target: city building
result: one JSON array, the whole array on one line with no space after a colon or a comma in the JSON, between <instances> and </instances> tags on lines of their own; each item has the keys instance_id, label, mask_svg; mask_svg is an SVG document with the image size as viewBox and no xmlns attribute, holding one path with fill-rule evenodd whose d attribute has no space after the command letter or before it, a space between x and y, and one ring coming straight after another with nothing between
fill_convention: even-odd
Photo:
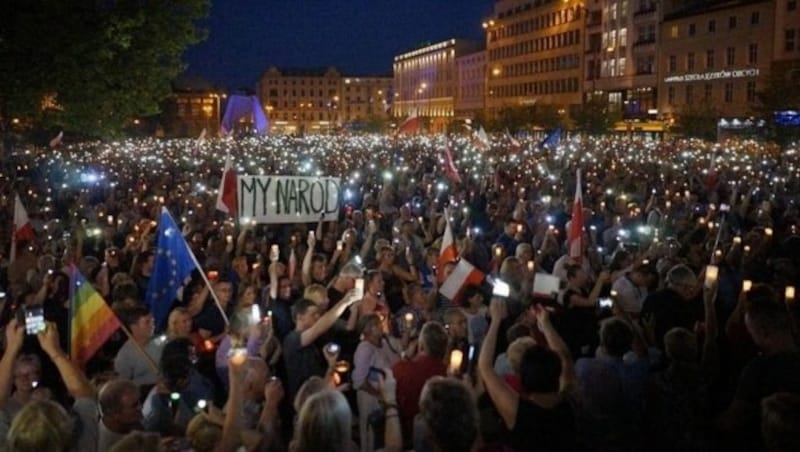
<instances>
[{"instance_id":1,"label":"city building","mask_svg":"<svg viewBox=\"0 0 800 452\"><path fill-rule=\"evenodd\" d=\"M224 105L225 94L220 90L207 81L197 78L184 76L177 79L172 83L173 94L164 102L159 120L159 131L163 127L164 136L175 137L197 137L205 128L209 135L216 135L221 121L221 109Z\"/></svg>"},{"instance_id":2,"label":"city building","mask_svg":"<svg viewBox=\"0 0 800 452\"><path fill-rule=\"evenodd\" d=\"M461 56L456 58L457 78L458 81L455 100L454 113L456 118L467 119L471 119L484 111L486 74L486 51L480 51Z\"/></svg>"},{"instance_id":3,"label":"city building","mask_svg":"<svg viewBox=\"0 0 800 452\"><path fill-rule=\"evenodd\" d=\"M771 0L728 0L697 2L677 1L665 2L664 16L660 28L658 67L658 111L667 117L676 117L682 110L701 108L715 110L718 116L729 118L740 118L750 116L757 101L757 93L765 88L776 53L777 36L789 28L785 22L783 30L776 30L776 17L786 14L776 4L786 2Z\"/></svg>"},{"instance_id":4,"label":"city building","mask_svg":"<svg viewBox=\"0 0 800 452\"><path fill-rule=\"evenodd\" d=\"M556 109L562 116L573 116L579 110L583 100L583 87L584 33L586 9L583 3L573 0L496 0L492 17L485 19L487 62L486 111L489 116L495 117L505 108L526 107Z\"/></svg>"},{"instance_id":5,"label":"city building","mask_svg":"<svg viewBox=\"0 0 800 452\"><path fill-rule=\"evenodd\" d=\"M482 47L480 43L458 39L452 39L425 46L394 57L394 88L393 117L401 119L414 114L429 119L429 131L443 131L455 115L455 102L458 90L458 81L456 61L459 57L479 51Z\"/></svg>"},{"instance_id":6,"label":"city building","mask_svg":"<svg viewBox=\"0 0 800 452\"><path fill-rule=\"evenodd\" d=\"M598 96L602 101L607 103L610 111L618 113L623 119L643 119L656 114L657 75L656 70L657 47L658 43L659 0L602 0L589 2L586 20L585 67L585 79L584 88L587 101Z\"/></svg>"},{"instance_id":7,"label":"city building","mask_svg":"<svg viewBox=\"0 0 800 452\"><path fill-rule=\"evenodd\" d=\"M282 69L272 66L264 72L257 84L257 93L270 121L270 132L275 133L303 133L324 132L347 126L357 127L355 124L375 119L388 119L388 96L391 91L392 78L375 76L364 77L346 76L334 67L314 69L298 69L292 68Z\"/></svg>"},{"instance_id":8,"label":"city building","mask_svg":"<svg viewBox=\"0 0 800 452\"><path fill-rule=\"evenodd\" d=\"M800 84L800 1L794 0L777 0L775 7L776 13L774 27L775 31L773 49L774 53L772 66L771 70L773 74L778 74L799 85Z\"/></svg>"}]
</instances>

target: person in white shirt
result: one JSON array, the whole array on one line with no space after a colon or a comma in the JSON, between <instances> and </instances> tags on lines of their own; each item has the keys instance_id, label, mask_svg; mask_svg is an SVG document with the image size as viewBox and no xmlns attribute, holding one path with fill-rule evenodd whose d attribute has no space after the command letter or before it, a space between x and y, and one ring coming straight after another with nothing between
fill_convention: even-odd
<instances>
[{"instance_id":1,"label":"person in white shirt","mask_svg":"<svg viewBox=\"0 0 800 452\"><path fill-rule=\"evenodd\" d=\"M640 264L635 266L627 273L614 281L611 290L617 292L614 301L623 311L636 318L641 311L644 301L648 294L648 288L655 276L655 270L648 265Z\"/></svg>"}]
</instances>

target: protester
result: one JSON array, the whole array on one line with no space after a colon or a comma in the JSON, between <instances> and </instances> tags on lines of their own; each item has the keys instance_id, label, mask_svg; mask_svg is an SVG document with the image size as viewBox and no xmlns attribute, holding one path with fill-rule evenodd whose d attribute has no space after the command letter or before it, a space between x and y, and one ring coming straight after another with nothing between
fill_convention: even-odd
<instances>
[{"instance_id":1,"label":"protester","mask_svg":"<svg viewBox=\"0 0 800 452\"><path fill-rule=\"evenodd\" d=\"M473 450L485 446L521 450L792 450L794 397L800 393L797 353L798 312L793 285L799 280L800 158L796 144L785 148L744 140L714 144L678 138L658 143L633 136L581 136L543 146L532 136L512 150L506 137L495 137L488 149L479 150L466 135L391 136L356 133L195 141L146 139L71 144L55 150L17 144L1 163L0 217L10 226L18 195L34 235L14 239L15 260L0 258L0 326L5 327L6 344L0 364L0 430L12 426L5 445L12 450L57 450L92 441L80 449L159 450L153 438L130 432L139 426L157 432L164 449L368 450L416 447L420 450ZM221 156L229 153L239 176L262 174L273 182L329 176L337 178L338 209L283 220L252 216L223 183ZM77 271L98 290L97 303L71 296ZM440 153L449 147L459 178L441 168ZM100 339L76 337L72 327L86 324ZM102 381L98 403L82 380ZM48 331L25 335L23 325L47 324ZM273 201L302 206L298 192ZM72 428L70 417L94 422L89 428ZM59 349L52 349L49 321L55 322ZM140 409L131 384L147 395ZM573 207L579 169L581 204ZM450 373L468 383L434 379ZM5 257L10 244L7 236L0 236ZM70 404L60 382L78 400Z\"/></svg>"}]
</instances>

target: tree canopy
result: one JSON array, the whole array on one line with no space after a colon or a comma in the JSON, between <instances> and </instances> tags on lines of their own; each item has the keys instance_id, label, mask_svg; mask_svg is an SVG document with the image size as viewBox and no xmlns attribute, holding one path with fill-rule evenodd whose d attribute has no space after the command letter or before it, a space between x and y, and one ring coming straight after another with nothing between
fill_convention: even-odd
<instances>
[{"instance_id":1,"label":"tree canopy","mask_svg":"<svg viewBox=\"0 0 800 452\"><path fill-rule=\"evenodd\" d=\"M18 118L33 127L56 127L87 136L109 136L117 134L132 117L152 115L159 112L159 104L171 91L170 82L185 69L181 59L185 48L205 38L205 31L197 27L197 22L207 16L210 0L13 0L0 17L0 118L2 130L6 130L12 118Z\"/></svg>"}]
</instances>

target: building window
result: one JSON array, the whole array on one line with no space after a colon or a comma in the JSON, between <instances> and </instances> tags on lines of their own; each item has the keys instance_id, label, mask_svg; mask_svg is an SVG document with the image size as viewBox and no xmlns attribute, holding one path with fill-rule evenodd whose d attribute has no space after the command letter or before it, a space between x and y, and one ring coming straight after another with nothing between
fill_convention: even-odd
<instances>
[{"instance_id":1,"label":"building window","mask_svg":"<svg viewBox=\"0 0 800 452\"><path fill-rule=\"evenodd\" d=\"M708 50L707 49L706 60L706 68L710 69L714 68L715 62L715 51L712 49Z\"/></svg>"},{"instance_id":2,"label":"building window","mask_svg":"<svg viewBox=\"0 0 800 452\"><path fill-rule=\"evenodd\" d=\"M729 18L729 29L735 29L737 24L737 18L736 16L732 16L730 17Z\"/></svg>"},{"instance_id":3,"label":"building window","mask_svg":"<svg viewBox=\"0 0 800 452\"><path fill-rule=\"evenodd\" d=\"M757 11L756 11L751 14L751 19L750 21L751 25L755 25L759 24L760 20L760 13Z\"/></svg>"},{"instance_id":4,"label":"building window","mask_svg":"<svg viewBox=\"0 0 800 452\"><path fill-rule=\"evenodd\" d=\"M686 67L688 71L694 70L695 64L695 54L694 52L690 52L687 54L687 58Z\"/></svg>"},{"instance_id":5,"label":"building window","mask_svg":"<svg viewBox=\"0 0 800 452\"><path fill-rule=\"evenodd\" d=\"M748 81L747 84L746 90L747 94L747 101L748 103L752 103L756 101L756 83L753 81Z\"/></svg>"},{"instance_id":6,"label":"building window","mask_svg":"<svg viewBox=\"0 0 800 452\"><path fill-rule=\"evenodd\" d=\"M678 31L678 27L677 25L673 25L670 30L670 37L673 38L677 38L679 34Z\"/></svg>"},{"instance_id":7,"label":"building window","mask_svg":"<svg viewBox=\"0 0 800 452\"><path fill-rule=\"evenodd\" d=\"M710 33L714 33L716 30L716 21L714 20L709 20L708 25L708 32Z\"/></svg>"},{"instance_id":8,"label":"building window","mask_svg":"<svg viewBox=\"0 0 800 452\"><path fill-rule=\"evenodd\" d=\"M669 105L673 105L675 101L675 87L671 86L668 89L668 103Z\"/></svg>"},{"instance_id":9,"label":"building window","mask_svg":"<svg viewBox=\"0 0 800 452\"><path fill-rule=\"evenodd\" d=\"M688 36L695 36L696 32L696 24L692 23L693 24L689 24L688 29Z\"/></svg>"},{"instance_id":10,"label":"building window","mask_svg":"<svg viewBox=\"0 0 800 452\"><path fill-rule=\"evenodd\" d=\"M735 48L733 47L728 47L726 51L726 65L731 66L735 65Z\"/></svg>"},{"instance_id":11,"label":"building window","mask_svg":"<svg viewBox=\"0 0 800 452\"><path fill-rule=\"evenodd\" d=\"M748 63L752 65L753 65L757 64L758 56L758 44L754 43L753 43L749 45L748 50Z\"/></svg>"},{"instance_id":12,"label":"building window","mask_svg":"<svg viewBox=\"0 0 800 452\"><path fill-rule=\"evenodd\" d=\"M617 75L620 76L624 76L625 74L626 58L622 57L618 60L618 66Z\"/></svg>"},{"instance_id":13,"label":"building window","mask_svg":"<svg viewBox=\"0 0 800 452\"><path fill-rule=\"evenodd\" d=\"M785 29L785 51L789 52L795 50L795 39L796 31L793 29Z\"/></svg>"},{"instance_id":14,"label":"building window","mask_svg":"<svg viewBox=\"0 0 800 452\"><path fill-rule=\"evenodd\" d=\"M688 85L686 86L685 97L685 102L687 105L692 103L693 101L693 87L692 85Z\"/></svg>"},{"instance_id":15,"label":"building window","mask_svg":"<svg viewBox=\"0 0 800 452\"><path fill-rule=\"evenodd\" d=\"M677 71L676 70L676 65L677 67L676 61L676 57L675 55L671 55L669 56L668 69L670 73Z\"/></svg>"},{"instance_id":16,"label":"building window","mask_svg":"<svg viewBox=\"0 0 800 452\"><path fill-rule=\"evenodd\" d=\"M709 101L712 99L713 89L713 85L711 84L705 84L704 89L704 95L705 101Z\"/></svg>"},{"instance_id":17,"label":"building window","mask_svg":"<svg viewBox=\"0 0 800 452\"><path fill-rule=\"evenodd\" d=\"M732 103L733 101L733 83L726 83L724 87L724 101L727 103Z\"/></svg>"},{"instance_id":18,"label":"building window","mask_svg":"<svg viewBox=\"0 0 800 452\"><path fill-rule=\"evenodd\" d=\"M796 10L797 6L797 1L795 0L789 0L787 3L787 11L792 11Z\"/></svg>"}]
</instances>

